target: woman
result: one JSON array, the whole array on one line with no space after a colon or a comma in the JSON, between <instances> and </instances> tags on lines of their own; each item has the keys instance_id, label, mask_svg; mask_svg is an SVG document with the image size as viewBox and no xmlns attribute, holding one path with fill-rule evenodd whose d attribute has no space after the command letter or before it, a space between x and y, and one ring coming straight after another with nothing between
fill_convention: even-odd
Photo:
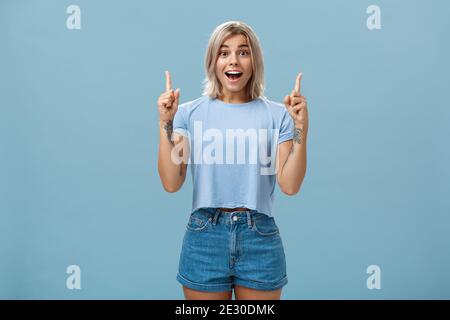
<instances>
[{"instance_id":1,"label":"woman","mask_svg":"<svg viewBox=\"0 0 450 320\"><path fill-rule=\"evenodd\" d=\"M299 191L306 172L306 143L308 127L308 117L306 99L300 93L301 73L297 76L294 89L284 100L284 105L269 100L263 96L264 86L264 69L262 52L257 36L249 26L242 22L230 21L218 26L211 35L206 53L205 66L206 70L205 87L201 98L179 105L180 89L172 90L170 74L166 70L166 91L160 95L158 102L160 133L158 168L161 181L165 190L169 192L176 192L183 185L186 175L187 163L190 163L193 182L193 195L192 208L183 241L177 278L182 285L186 299L231 299L233 287L236 299L280 299L282 287L287 283L286 264L283 246L279 231L272 214L273 195L276 180L284 194L293 195ZM271 154L269 159L260 150L266 150ZM260 161L255 162L257 149Z\"/></svg>"}]
</instances>

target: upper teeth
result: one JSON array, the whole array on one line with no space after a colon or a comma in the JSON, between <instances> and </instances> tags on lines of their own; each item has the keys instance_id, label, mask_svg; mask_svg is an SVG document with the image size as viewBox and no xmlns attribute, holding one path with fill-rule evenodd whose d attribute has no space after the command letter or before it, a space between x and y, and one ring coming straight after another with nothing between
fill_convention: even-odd
<instances>
[{"instance_id":1,"label":"upper teeth","mask_svg":"<svg viewBox=\"0 0 450 320\"><path fill-rule=\"evenodd\" d=\"M229 71L225 73L232 74L240 74L243 72L235 71Z\"/></svg>"}]
</instances>

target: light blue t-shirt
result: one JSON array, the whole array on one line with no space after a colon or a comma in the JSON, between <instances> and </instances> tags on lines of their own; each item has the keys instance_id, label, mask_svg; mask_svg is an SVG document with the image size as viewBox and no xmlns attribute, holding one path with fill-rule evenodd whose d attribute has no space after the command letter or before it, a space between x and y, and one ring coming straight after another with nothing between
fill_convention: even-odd
<instances>
[{"instance_id":1,"label":"light blue t-shirt","mask_svg":"<svg viewBox=\"0 0 450 320\"><path fill-rule=\"evenodd\" d=\"M203 96L192 101L179 105L173 121L173 131L188 137L190 145L190 153L188 165L191 169L193 185L193 193L191 213L202 207L245 207L272 216L272 211L276 181L276 171L275 164L278 144L293 138L294 122L284 105L271 101L264 97L257 98L247 103L235 104L226 103L218 99Z\"/></svg>"}]
</instances>

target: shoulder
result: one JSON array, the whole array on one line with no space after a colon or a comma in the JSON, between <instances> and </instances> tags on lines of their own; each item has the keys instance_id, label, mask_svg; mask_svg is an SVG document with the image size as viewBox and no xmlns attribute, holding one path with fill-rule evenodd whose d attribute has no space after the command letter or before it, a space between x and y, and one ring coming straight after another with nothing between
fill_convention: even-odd
<instances>
[{"instance_id":1,"label":"shoulder","mask_svg":"<svg viewBox=\"0 0 450 320\"><path fill-rule=\"evenodd\" d=\"M284 104L285 103L282 103L271 100L264 96L263 96L259 98L262 102L262 103L266 105L268 109L272 112L273 115L280 117L284 117L286 113L287 115L288 113L286 108Z\"/></svg>"},{"instance_id":2,"label":"shoulder","mask_svg":"<svg viewBox=\"0 0 450 320\"><path fill-rule=\"evenodd\" d=\"M178 106L178 108L184 110L188 112L190 112L200 105L201 105L208 101L209 97L205 96L201 96L193 100L186 102L183 103Z\"/></svg>"}]
</instances>

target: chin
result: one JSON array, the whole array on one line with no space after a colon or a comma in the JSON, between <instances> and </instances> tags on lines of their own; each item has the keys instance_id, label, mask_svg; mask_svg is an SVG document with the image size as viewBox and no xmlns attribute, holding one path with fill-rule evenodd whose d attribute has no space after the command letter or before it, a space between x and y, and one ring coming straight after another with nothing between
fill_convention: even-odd
<instances>
[{"instance_id":1,"label":"chin","mask_svg":"<svg viewBox=\"0 0 450 320\"><path fill-rule=\"evenodd\" d=\"M246 89L248 83L245 83L247 84L238 87L234 86L232 86L224 85L222 83L222 87L226 89L228 92L237 93L238 93Z\"/></svg>"}]
</instances>

